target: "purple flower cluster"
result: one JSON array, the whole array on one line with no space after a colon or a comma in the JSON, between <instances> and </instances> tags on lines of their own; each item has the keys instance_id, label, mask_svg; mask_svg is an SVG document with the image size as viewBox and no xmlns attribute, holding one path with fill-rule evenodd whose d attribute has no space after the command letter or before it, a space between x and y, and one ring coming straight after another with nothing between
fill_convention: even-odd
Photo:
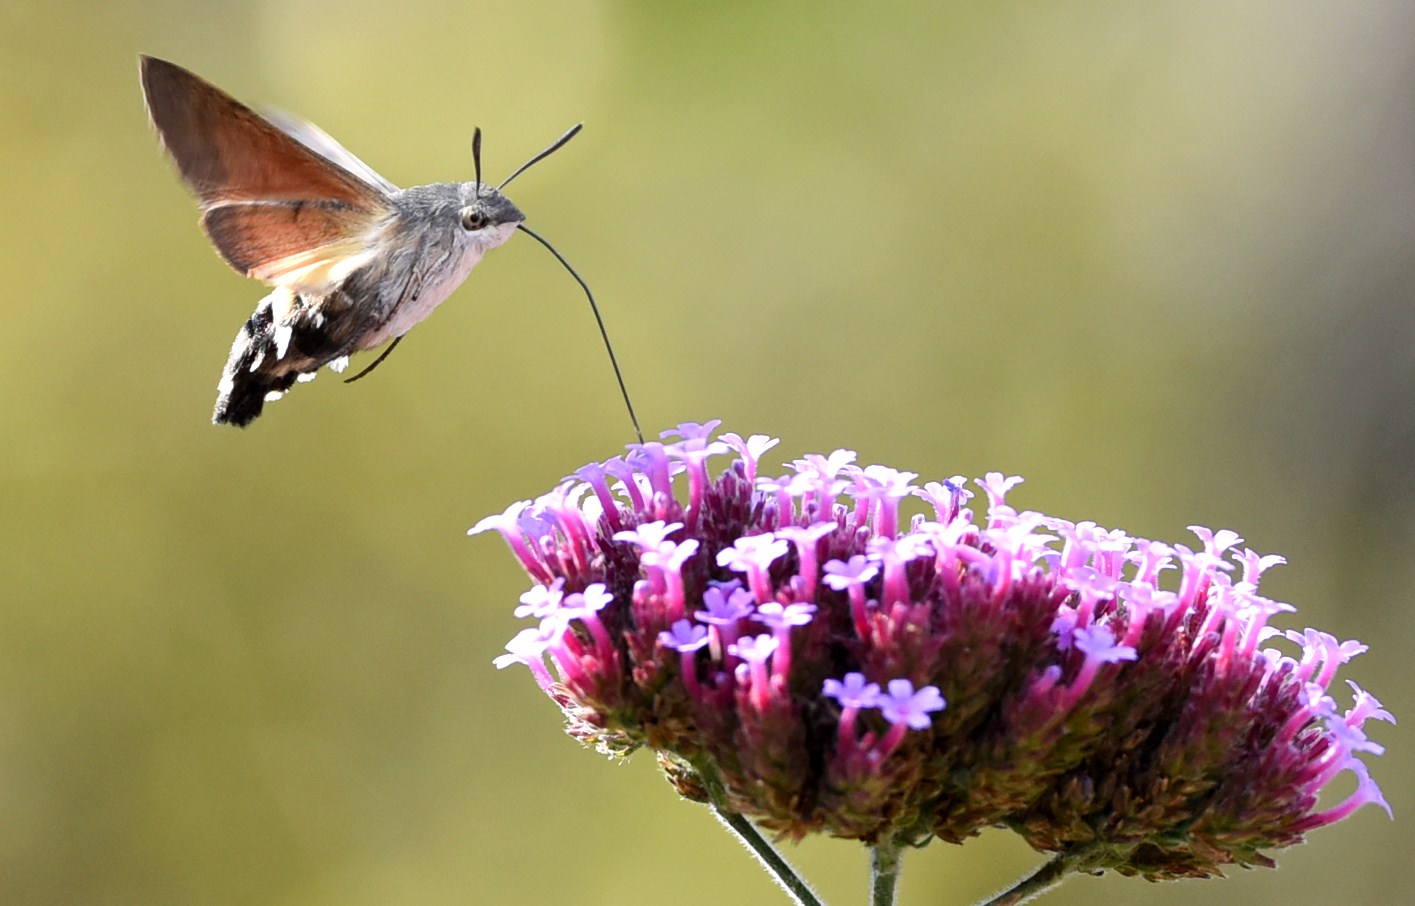
<instances>
[{"instance_id":1,"label":"purple flower cluster","mask_svg":"<svg viewBox=\"0 0 1415 906\"><path fill-rule=\"evenodd\" d=\"M958 842L990 826L1011 827L1039 851L1085 853L1084 866L1159 879L1217 875L1225 864L1272 865L1262 850L1288 846L1370 802L1390 811L1357 754L1382 752L1362 731L1367 719L1392 720L1375 699L1351 682L1354 704L1343 712L1329 694L1339 666L1366 648L1315 630L1281 632L1268 622L1292 607L1259 594L1259 577L1283 558L1241 550L1237 534L1194 527L1197 546L1169 545L1011 507L1004 497L1022 479L991 473L979 482L988 506L976 522L962 477L916 486L916 474L855 464L852 451L805 456L781 477L758 477L758 459L777 442L764 436L710 438L714 423L680 425L671 442L632 445L628 456L585 467L549 494L482 521L471 533L497 529L535 582L515 613L538 621L513 639L496 664L524 663L568 718L572 736L616 755L649 745L681 794L735 811L790 839L817 831L872 843ZM1355 775L1356 790L1340 804L1319 811L1318 792L1343 771ZM901 504L921 497L926 511L906 520ZM708 459L730 453L730 466L713 477ZM1288 642L1291 654L1263 645Z\"/></svg>"}]
</instances>

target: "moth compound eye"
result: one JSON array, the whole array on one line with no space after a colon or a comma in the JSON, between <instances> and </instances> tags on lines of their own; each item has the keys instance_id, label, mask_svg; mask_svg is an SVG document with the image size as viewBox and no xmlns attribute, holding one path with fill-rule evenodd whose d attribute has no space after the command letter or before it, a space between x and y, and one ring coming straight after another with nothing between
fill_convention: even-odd
<instances>
[{"instance_id":1,"label":"moth compound eye","mask_svg":"<svg viewBox=\"0 0 1415 906\"><path fill-rule=\"evenodd\" d=\"M476 207L466 207L461 210L461 224L464 229L468 231L473 231L481 229L488 225L489 219L486 213L482 210Z\"/></svg>"}]
</instances>

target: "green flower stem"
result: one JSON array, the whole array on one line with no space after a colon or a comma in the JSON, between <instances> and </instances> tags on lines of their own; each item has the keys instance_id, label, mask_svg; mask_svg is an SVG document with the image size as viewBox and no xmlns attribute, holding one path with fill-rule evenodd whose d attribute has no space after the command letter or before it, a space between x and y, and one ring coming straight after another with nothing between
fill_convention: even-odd
<instances>
[{"instance_id":1,"label":"green flower stem","mask_svg":"<svg viewBox=\"0 0 1415 906\"><path fill-rule=\"evenodd\" d=\"M1097 846L1081 846L1057 854L1030 875L1020 880L1010 888L983 902L978 906L1018 906L1031 901L1059 885L1073 873L1085 870L1103 850Z\"/></svg>"},{"instance_id":2,"label":"green flower stem","mask_svg":"<svg viewBox=\"0 0 1415 906\"><path fill-rule=\"evenodd\" d=\"M871 852L871 906L895 906L898 883L902 866L902 855L898 846L886 840L874 846Z\"/></svg>"},{"instance_id":3,"label":"green flower stem","mask_svg":"<svg viewBox=\"0 0 1415 906\"><path fill-rule=\"evenodd\" d=\"M751 851L798 906L825 906L822 902L782 856L760 833L752 823L740 814L712 803L711 807L718 820L734 834L745 847Z\"/></svg>"}]
</instances>

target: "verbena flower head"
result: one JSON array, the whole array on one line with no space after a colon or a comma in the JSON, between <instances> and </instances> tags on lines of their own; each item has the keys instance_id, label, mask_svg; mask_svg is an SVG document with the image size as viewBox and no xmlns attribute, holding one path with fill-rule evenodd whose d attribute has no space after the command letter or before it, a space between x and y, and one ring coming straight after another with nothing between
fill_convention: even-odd
<instances>
[{"instance_id":1,"label":"verbena flower head","mask_svg":"<svg viewBox=\"0 0 1415 906\"><path fill-rule=\"evenodd\" d=\"M709 438L715 423L681 426L671 442L631 445L628 456L585 467L549 494L486 519L471 532L498 529L535 583L516 613L539 622L517 635L497 665L524 664L567 716L571 735L614 755L650 746L680 793L736 811L789 839L816 832L873 843L958 842L990 826L1009 826L1040 851L1086 851L1084 866L1159 879L1215 875L1225 864L1272 865L1262 850L1288 846L1370 802L1390 811L1357 754L1382 752L1363 732L1366 720L1393 718L1352 682L1353 705L1344 711L1333 698L1337 668L1366 647L1312 629L1282 632L1269 622L1293 608L1259 594L1261 572L1283 560L1242 549L1237 534L1194 527L1197 543L1167 545L1011 507L1006 496L1022 480L991 473L977 483L986 505L975 517L962 477L915 486L915 474L855 463L851 451L803 457L782 476L759 475L759 457L776 442L762 436ZM1355 775L1355 792L1334 807L1318 810L1318 791L1343 771ZM921 497L925 512L906 520L901 504Z\"/></svg>"}]
</instances>

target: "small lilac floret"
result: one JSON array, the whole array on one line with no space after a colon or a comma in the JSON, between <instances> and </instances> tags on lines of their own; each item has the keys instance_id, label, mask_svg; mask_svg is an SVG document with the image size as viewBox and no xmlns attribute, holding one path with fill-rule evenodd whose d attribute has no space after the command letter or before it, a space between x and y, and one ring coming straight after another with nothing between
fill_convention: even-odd
<instances>
[{"instance_id":1,"label":"small lilac floret","mask_svg":"<svg viewBox=\"0 0 1415 906\"><path fill-rule=\"evenodd\" d=\"M721 423L721 419L714 419L704 423L690 422L680 423L676 428L662 431L659 437L666 439L673 437L678 437L685 441L696 442L707 442L711 437L712 433Z\"/></svg>"},{"instance_id":2,"label":"small lilac floret","mask_svg":"<svg viewBox=\"0 0 1415 906\"><path fill-rule=\"evenodd\" d=\"M864 556L856 554L850 557L848 561L832 560L826 563L824 567L825 576L823 580L828 586L837 591L865 584L878 574L878 567Z\"/></svg>"},{"instance_id":3,"label":"small lilac floret","mask_svg":"<svg viewBox=\"0 0 1415 906\"><path fill-rule=\"evenodd\" d=\"M514 615L519 618L533 617L538 619L546 616L553 612L560 606L563 596L564 577L560 577L549 585L537 585L520 596L521 605L514 609Z\"/></svg>"},{"instance_id":4,"label":"small lilac floret","mask_svg":"<svg viewBox=\"0 0 1415 906\"><path fill-rule=\"evenodd\" d=\"M694 616L705 623L721 625L736 622L750 615L753 611L753 599L751 594L734 581L730 584L713 585L704 591L703 596L704 610L697 611Z\"/></svg>"},{"instance_id":5,"label":"small lilac floret","mask_svg":"<svg viewBox=\"0 0 1415 906\"><path fill-rule=\"evenodd\" d=\"M912 495L914 490L912 482L918 477L918 473L898 470L880 464L872 464L862 468L861 472L864 477L876 483L886 496L899 499Z\"/></svg>"},{"instance_id":6,"label":"small lilac floret","mask_svg":"<svg viewBox=\"0 0 1415 906\"><path fill-rule=\"evenodd\" d=\"M604 469L607 474L618 479L620 483L619 488L628 500L632 509L636 512L641 512L645 511L646 501L644 495L644 483L641 483L641 475L624 457L616 456L604 462Z\"/></svg>"},{"instance_id":7,"label":"small lilac floret","mask_svg":"<svg viewBox=\"0 0 1415 906\"><path fill-rule=\"evenodd\" d=\"M1345 767L1356 775L1358 786L1356 791L1344 802L1323 813L1311 816L1307 823L1309 827L1318 827L1343 819L1362 806L1368 804L1373 804L1385 811L1393 821L1393 811L1369 773L1367 766L1359 760L1353 758L1346 761Z\"/></svg>"},{"instance_id":8,"label":"small lilac floret","mask_svg":"<svg viewBox=\"0 0 1415 906\"><path fill-rule=\"evenodd\" d=\"M492 530L499 532L526 571L537 581L549 583L554 577L538 553L532 550L522 525L523 512L532 504L527 500L515 501L501 513L483 518L468 530L468 535L473 536Z\"/></svg>"},{"instance_id":9,"label":"small lilac floret","mask_svg":"<svg viewBox=\"0 0 1415 906\"><path fill-rule=\"evenodd\" d=\"M799 473L811 472L821 478L832 480L855 461L857 455L855 451L843 449L838 449L825 456L818 454L808 454L801 459L795 460L793 464Z\"/></svg>"},{"instance_id":10,"label":"small lilac floret","mask_svg":"<svg viewBox=\"0 0 1415 906\"><path fill-rule=\"evenodd\" d=\"M754 602L751 593L740 587L740 583L734 580L730 583L710 585L703 593L704 609L696 611L693 616L710 627L713 660L723 661L739 634L741 621L754 612Z\"/></svg>"},{"instance_id":11,"label":"small lilac floret","mask_svg":"<svg viewBox=\"0 0 1415 906\"><path fill-rule=\"evenodd\" d=\"M916 690L908 679L901 678L888 681L887 692L880 694L878 706L886 720L893 724L903 724L915 730L927 729L933 723L928 714L944 709L946 703L937 687L928 684Z\"/></svg>"},{"instance_id":12,"label":"small lilac floret","mask_svg":"<svg viewBox=\"0 0 1415 906\"><path fill-rule=\"evenodd\" d=\"M832 560L825 565L823 582L834 590L848 590L852 620L857 634L862 638L869 638L870 632L865 591L865 585L879 573L879 567L863 554L851 555L848 561Z\"/></svg>"},{"instance_id":13,"label":"small lilac floret","mask_svg":"<svg viewBox=\"0 0 1415 906\"><path fill-rule=\"evenodd\" d=\"M698 680L695 652L708 644L709 636L708 629L687 619L676 620L669 631L659 632L659 642L666 648L678 651L680 655L680 674L689 697L696 701L701 699L701 688Z\"/></svg>"},{"instance_id":14,"label":"small lilac floret","mask_svg":"<svg viewBox=\"0 0 1415 906\"><path fill-rule=\"evenodd\" d=\"M1113 633L1108 626L1094 625L1089 627L1075 629L1072 634L1072 641L1076 648L1085 655L1088 660L1093 660L1099 663L1115 663L1125 661L1133 661L1137 659L1137 652L1132 646L1117 644Z\"/></svg>"},{"instance_id":15,"label":"small lilac floret","mask_svg":"<svg viewBox=\"0 0 1415 906\"><path fill-rule=\"evenodd\" d=\"M672 574L679 575L683 566L695 555L700 545L698 539L690 539L680 543L666 542L655 550L645 550L640 560L647 566L659 567Z\"/></svg>"},{"instance_id":16,"label":"small lilac floret","mask_svg":"<svg viewBox=\"0 0 1415 906\"><path fill-rule=\"evenodd\" d=\"M1256 651L1258 644L1277 631L1266 626L1269 620L1280 613L1293 612L1297 609L1290 604L1273 600L1250 591L1254 587L1246 583L1241 583L1233 587L1235 600L1234 612L1238 622L1243 626L1244 636L1244 646L1239 653L1244 656L1252 656Z\"/></svg>"},{"instance_id":17,"label":"small lilac floret","mask_svg":"<svg viewBox=\"0 0 1415 906\"><path fill-rule=\"evenodd\" d=\"M868 682L863 673L851 671L840 680L829 678L823 682L823 694L836 700L842 708L875 708L880 695L880 686L876 683Z\"/></svg>"},{"instance_id":18,"label":"small lilac floret","mask_svg":"<svg viewBox=\"0 0 1415 906\"><path fill-rule=\"evenodd\" d=\"M546 621L536 627L528 628L517 633L506 645L507 653L494 658L493 663L499 670L517 663L526 665L531 671L539 687L549 695L554 682L544 662L544 656L559 640L564 631L563 624L552 621Z\"/></svg>"},{"instance_id":19,"label":"small lilac floret","mask_svg":"<svg viewBox=\"0 0 1415 906\"><path fill-rule=\"evenodd\" d=\"M1309 628L1300 632L1290 630L1285 634L1288 640L1303 646L1303 655L1297 674L1304 680L1310 679L1319 664L1323 667L1313 681L1323 689L1328 688L1333 677L1339 666L1367 650L1367 646L1355 640L1340 642L1332 634Z\"/></svg>"},{"instance_id":20,"label":"small lilac floret","mask_svg":"<svg viewBox=\"0 0 1415 906\"><path fill-rule=\"evenodd\" d=\"M1354 680L1345 680L1352 690L1355 702L1352 709L1346 713L1345 719L1348 724L1358 725L1368 719L1376 719L1396 724L1396 720L1393 715L1384 709L1378 700L1360 687Z\"/></svg>"},{"instance_id":21,"label":"small lilac floret","mask_svg":"<svg viewBox=\"0 0 1415 906\"><path fill-rule=\"evenodd\" d=\"M929 502L934 508L938 522L946 524L957 518L963 506L973 495L962 486L967 480L962 476L955 476L942 482L928 482L921 488L913 488L913 493Z\"/></svg>"},{"instance_id":22,"label":"small lilac floret","mask_svg":"<svg viewBox=\"0 0 1415 906\"><path fill-rule=\"evenodd\" d=\"M1089 566L1082 566L1061 575L1061 584L1077 593L1078 603L1076 608L1078 625L1087 625L1097 604L1114 596L1119 583L1113 578L1102 574Z\"/></svg>"},{"instance_id":23,"label":"small lilac floret","mask_svg":"<svg viewBox=\"0 0 1415 906\"><path fill-rule=\"evenodd\" d=\"M1143 541L1127 555L1127 558L1136 564L1136 574L1133 581L1153 585L1158 581L1160 573L1173 567L1172 562L1175 549L1158 541Z\"/></svg>"},{"instance_id":24,"label":"small lilac floret","mask_svg":"<svg viewBox=\"0 0 1415 906\"><path fill-rule=\"evenodd\" d=\"M1210 558L1221 559L1223 553L1243 540L1236 532L1226 529L1215 531L1203 526L1192 525L1187 528L1203 541L1206 555Z\"/></svg>"},{"instance_id":25,"label":"small lilac floret","mask_svg":"<svg viewBox=\"0 0 1415 906\"><path fill-rule=\"evenodd\" d=\"M837 757L849 757L857 750L856 725L860 710L877 707L880 699L880 688L877 683L867 682L865 676L857 671L846 672L842 680L829 678L824 681L821 692L827 697L834 698L841 707L837 730Z\"/></svg>"},{"instance_id":26,"label":"small lilac floret","mask_svg":"<svg viewBox=\"0 0 1415 906\"><path fill-rule=\"evenodd\" d=\"M699 540L691 538L680 542L662 541L655 546L644 548L640 555L640 563L646 574L650 591L663 596L663 605L670 619L677 619L685 613L687 605L684 596L683 567L695 557L700 546Z\"/></svg>"},{"instance_id":27,"label":"small lilac floret","mask_svg":"<svg viewBox=\"0 0 1415 906\"><path fill-rule=\"evenodd\" d=\"M731 648L730 653L751 664L762 664L775 653L779 643L770 633L740 638Z\"/></svg>"},{"instance_id":28,"label":"small lilac floret","mask_svg":"<svg viewBox=\"0 0 1415 906\"><path fill-rule=\"evenodd\" d=\"M770 629L781 629L810 624L817 609L813 604L797 602L784 605L778 602L770 601L758 606L755 617Z\"/></svg>"},{"instance_id":29,"label":"small lilac floret","mask_svg":"<svg viewBox=\"0 0 1415 906\"><path fill-rule=\"evenodd\" d=\"M775 513L778 524L788 524L795 518L794 505L796 494L793 484L799 480L799 476L791 475L784 475L776 478L766 477L756 477L755 486L758 493L770 499L764 508Z\"/></svg>"},{"instance_id":30,"label":"small lilac floret","mask_svg":"<svg viewBox=\"0 0 1415 906\"><path fill-rule=\"evenodd\" d=\"M614 658L614 646L607 629L599 618L598 612L614 601L612 593L608 592L603 583L591 583L583 592L566 595L558 612L567 620L578 620L584 624L594 638L599 656L607 662Z\"/></svg>"},{"instance_id":31,"label":"small lilac floret","mask_svg":"<svg viewBox=\"0 0 1415 906\"><path fill-rule=\"evenodd\" d=\"M1127 584L1117 583L1115 589L1117 597L1127 604L1128 621L1124 641L1128 644L1133 644L1139 639L1150 613L1157 610L1167 613L1179 611L1179 599L1176 593L1141 584Z\"/></svg>"},{"instance_id":32,"label":"small lilac floret","mask_svg":"<svg viewBox=\"0 0 1415 906\"><path fill-rule=\"evenodd\" d=\"M490 515L480 520L466 533L470 536L474 536L490 530L496 530L504 535L517 529L520 513L531 504L527 499L511 503L502 513Z\"/></svg>"},{"instance_id":33,"label":"small lilac floret","mask_svg":"<svg viewBox=\"0 0 1415 906\"><path fill-rule=\"evenodd\" d=\"M612 537L615 540L633 544L643 549L653 549L658 547L667 540L667 536L683 528L683 524L678 522L669 523L659 520L640 524L633 529L615 532Z\"/></svg>"},{"instance_id":34,"label":"small lilac floret","mask_svg":"<svg viewBox=\"0 0 1415 906\"><path fill-rule=\"evenodd\" d=\"M1333 734L1340 747L1348 752L1366 752L1377 755L1384 754L1385 748L1368 737L1360 723L1353 723L1338 714L1334 700L1323 696L1323 707L1319 710L1325 720L1328 731Z\"/></svg>"},{"instance_id":35,"label":"small lilac floret","mask_svg":"<svg viewBox=\"0 0 1415 906\"><path fill-rule=\"evenodd\" d=\"M817 609L814 604L796 602L784 605L772 600L759 606L755 615L756 619L771 630L779 645L773 667L773 673L785 679L791 668L791 645L790 632L792 628L810 624Z\"/></svg>"},{"instance_id":36,"label":"small lilac floret","mask_svg":"<svg viewBox=\"0 0 1415 906\"><path fill-rule=\"evenodd\" d=\"M1000 472L988 472L983 479L975 481L988 496L991 510L1005 507L1005 497L1010 490L1023 482L1023 478L1019 476L1006 477Z\"/></svg>"},{"instance_id":37,"label":"small lilac floret","mask_svg":"<svg viewBox=\"0 0 1415 906\"><path fill-rule=\"evenodd\" d=\"M758 602L770 600L773 594L768 572L771 564L787 553L789 546L787 540L776 538L771 532L737 538L732 547L718 551L717 564L733 571L746 573L748 585Z\"/></svg>"},{"instance_id":38,"label":"small lilac floret","mask_svg":"<svg viewBox=\"0 0 1415 906\"><path fill-rule=\"evenodd\" d=\"M932 541L928 536L920 534L895 538L891 536L878 536L869 540L867 547L868 555L882 566L883 576L881 602L887 606L908 601L910 595L906 572L908 564L915 559L931 556L933 552Z\"/></svg>"},{"instance_id":39,"label":"small lilac floret","mask_svg":"<svg viewBox=\"0 0 1415 906\"><path fill-rule=\"evenodd\" d=\"M592 489L600 505L602 513L611 530L618 531L621 527L618 503L614 497L608 481L610 473L606 465L601 463L590 463L576 470L573 475Z\"/></svg>"},{"instance_id":40,"label":"small lilac floret","mask_svg":"<svg viewBox=\"0 0 1415 906\"><path fill-rule=\"evenodd\" d=\"M639 472L646 481L650 494L656 497L661 495L666 499L672 496L672 463L664 444L652 441L642 444L631 445L631 452L624 458L628 465Z\"/></svg>"},{"instance_id":41,"label":"small lilac floret","mask_svg":"<svg viewBox=\"0 0 1415 906\"><path fill-rule=\"evenodd\" d=\"M741 659L744 663L739 666L738 675L747 677L750 688L750 699L758 710L764 710L770 698L771 692L771 677L767 668L767 663L776 652L779 646L777 639L767 633L755 636L742 638L729 647L729 653Z\"/></svg>"},{"instance_id":42,"label":"small lilac floret","mask_svg":"<svg viewBox=\"0 0 1415 906\"><path fill-rule=\"evenodd\" d=\"M1276 555L1260 555L1250 549L1244 549L1240 557L1240 561L1243 565L1242 582L1255 589L1262 574L1272 567L1283 565L1287 562L1284 556Z\"/></svg>"},{"instance_id":43,"label":"small lilac floret","mask_svg":"<svg viewBox=\"0 0 1415 906\"><path fill-rule=\"evenodd\" d=\"M681 460L689 481L689 499L684 521L690 531L695 528L701 511L708 480L706 464L711 457L727 452L729 448L727 444L720 441L710 441L710 434L721 421L714 420L703 424L693 423L680 424L676 431L664 431L662 437L678 435L683 439L664 447L669 455Z\"/></svg>"},{"instance_id":44,"label":"small lilac floret","mask_svg":"<svg viewBox=\"0 0 1415 906\"><path fill-rule=\"evenodd\" d=\"M762 454L778 444L780 440L761 434L755 434L744 440L738 435L734 433L727 433L721 436L722 441L734 450L742 457L745 479L750 484L755 482L758 462Z\"/></svg>"},{"instance_id":45,"label":"small lilac floret","mask_svg":"<svg viewBox=\"0 0 1415 906\"><path fill-rule=\"evenodd\" d=\"M558 632L554 631L554 624L541 624L535 627L526 628L517 633L505 647L508 653L496 657L493 662L500 670L514 663L529 663L543 656L558 639Z\"/></svg>"},{"instance_id":46,"label":"small lilac floret","mask_svg":"<svg viewBox=\"0 0 1415 906\"><path fill-rule=\"evenodd\" d=\"M549 517L551 524L562 532L570 547L573 560L581 570L586 567L590 553L590 528L586 523L579 503L591 487L583 482L566 480L548 493L537 498L532 513Z\"/></svg>"},{"instance_id":47,"label":"small lilac floret","mask_svg":"<svg viewBox=\"0 0 1415 906\"><path fill-rule=\"evenodd\" d=\"M1120 529L1105 531L1100 531L1093 542L1094 546L1092 564L1099 572L1116 579L1120 579L1135 540Z\"/></svg>"},{"instance_id":48,"label":"small lilac floret","mask_svg":"<svg viewBox=\"0 0 1415 906\"><path fill-rule=\"evenodd\" d=\"M1077 705L1094 683L1103 665L1137 660L1137 652L1132 646L1116 643L1114 634L1108 625L1093 625L1072 630L1071 645L1084 656L1084 660L1075 678L1066 689L1063 700L1058 704L1059 710L1069 710Z\"/></svg>"},{"instance_id":49,"label":"small lilac floret","mask_svg":"<svg viewBox=\"0 0 1415 906\"><path fill-rule=\"evenodd\" d=\"M801 579L801 595L808 597L814 596L818 579L818 564L817 550L819 542L836 530L836 524L832 522L817 522L807 526L786 526L775 530L775 535L794 544L797 550L799 562L799 575Z\"/></svg>"},{"instance_id":50,"label":"small lilac floret","mask_svg":"<svg viewBox=\"0 0 1415 906\"><path fill-rule=\"evenodd\" d=\"M865 504L876 535L888 538L894 537L898 530L898 511L899 501L915 492L912 483L918 473L899 471L882 465L869 465L855 472L852 494L860 503ZM857 529L863 524L858 517L860 512L857 508Z\"/></svg>"},{"instance_id":51,"label":"small lilac floret","mask_svg":"<svg viewBox=\"0 0 1415 906\"><path fill-rule=\"evenodd\" d=\"M659 641L664 647L683 652L693 652L708 644L708 628L685 618L674 622L670 630L660 632Z\"/></svg>"},{"instance_id":52,"label":"small lilac floret","mask_svg":"<svg viewBox=\"0 0 1415 906\"><path fill-rule=\"evenodd\" d=\"M1098 572L1088 565L1093 553L1098 535L1096 524L1088 521L1076 523L1058 519L1048 521L1048 527L1057 533L1063 542L1062 549L1053 562L1053 570L1065 580L1070 580L1079 570L1088 569Z\"/></svg>"},{"instance_id":53,"label":"small lilac floret","mask_svg":"<svg viewBox=\"0 0 1415 906\"><path fill-rule=\"evenodd\" d=\"M718 565L740 572L747 572L753 569L764 569L788 552L788 543L783 539L777 539L770 532L736 539L732 548L723 549L717 556Z\"/></svg>"},{"instance_id":54,"label":"small lilac floret","mask_svg":"<svg viewBox=\"0 0 1415 906\"><path fill-rule=\"evenodd\" d=\"M814 505L816 519L825 520L834 518L835 497L848 485L844 480L838 480L838 476L849 470L856 457L855 450L837 449L828 455L810 454L793 462L797 475L796 492L800 494L803 513Z\"/></svg>"}]
</instances>

